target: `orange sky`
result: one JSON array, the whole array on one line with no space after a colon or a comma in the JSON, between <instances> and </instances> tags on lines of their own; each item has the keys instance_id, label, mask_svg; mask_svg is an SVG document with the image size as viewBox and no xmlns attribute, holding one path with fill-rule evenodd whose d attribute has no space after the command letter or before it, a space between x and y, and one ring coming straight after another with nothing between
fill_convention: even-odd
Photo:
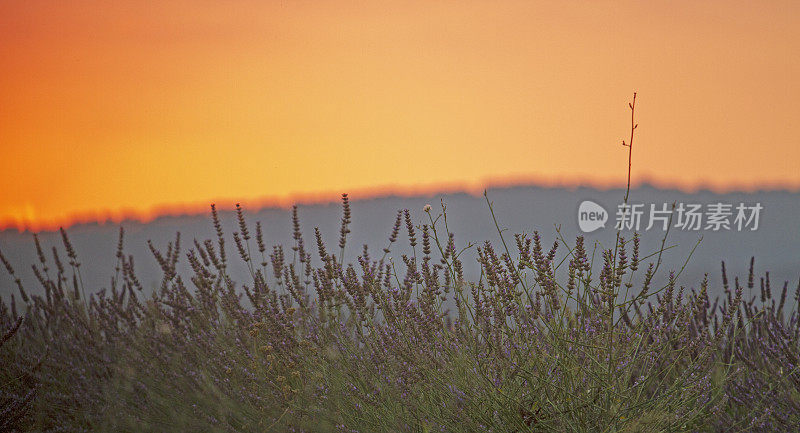
<instances>
[{"instance_id":1,"label":"orange sky","mask_svg":"<svg viewBox=\"0 0 800 433\"><path fill-rule=\"evenodd\" d=\"M634 90L639 91L633 177L686 188L749 189L767 187L800 188L800 30L800 2L677 1L619 2L595 1L298 1L292 0L80 1L29 0L0 2L0 226L47 228L74 220L183 211L216 202L265 203L265 199L289 200L305 195L337 199L336 193L478 188L488 182L519 181L608 184L624 181L627 159L620 142L630 125L627 104Z\"/></svg>"}]
</instances>

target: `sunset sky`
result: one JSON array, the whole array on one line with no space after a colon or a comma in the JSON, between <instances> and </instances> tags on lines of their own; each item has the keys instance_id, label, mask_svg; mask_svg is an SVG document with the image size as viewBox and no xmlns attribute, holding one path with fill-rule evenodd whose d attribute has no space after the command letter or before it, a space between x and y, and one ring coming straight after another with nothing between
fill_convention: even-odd
<instances>
[{"instance_id":1,"label":"sunset sky","mask_svg":"<svg viewBox=\"0 0 800 433\"><path fill-rule=\"evenodd\" d=\"M637 91L637 131L633 159L633 180L691 189L702 186L718 190L800 187L800 1L674 1L618 2L604 1L305 1L285 0L99 1L9 0L0 6L0 227L44 229L95 219L131 217L147 219L159 214L202 211L209 203L286 204L293 200L336 200L338 192L350 192L357 198L388 192L479 190L482 186L515 183L618 185L624 182L628 156L620 143L630 132L629 98Z\"/></svg>"}]
</instances>

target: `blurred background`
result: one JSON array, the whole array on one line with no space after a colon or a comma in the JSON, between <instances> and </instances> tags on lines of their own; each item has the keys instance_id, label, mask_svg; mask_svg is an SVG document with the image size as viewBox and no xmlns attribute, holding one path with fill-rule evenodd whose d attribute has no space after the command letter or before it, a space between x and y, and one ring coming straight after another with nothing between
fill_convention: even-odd
<instances>
[{"instance_id":1,"label":"blurred background","mask_svg":"<svg viewBox=\"0 0 800 433\"><path fill-rule=\"evenodd\" d=\"M69 226L95 287L109 284L118 223L130 229L129 244L144 274L156 268L143 242L148 238L163 246L180 229L190 238L210 235L209 203L228 211L240 201L252 216L265 220L271 244L290 240L288 206L299 202L308 233L318 224L335 243L339 193L349 191L354 202L353 259L365 242L381 250L397 209L410 207L420 223L424 204L445 198L463 242L496 239L481 192L487 187L510 231L540 230L549 237L560 223L567 239L579 234L576 210L582 199L593 199L612 212L623 196L628 164L622 141L629 138L632 93L638 91L632 175L635 202L763 203L758 232L674 231L683 256L702 235L690 277L716 271L723 258L745 268L750 258L792 280L800 258L800 169L800 80L800 4L784 0L760 4L741 1L677 2L413 1L163 1L159 2L79 0L69 3L35 0L0 4L0 247L21 271L35 257L30 231L40 231L48 246L59 241L50 231ZM586 238L603 241L613 236L613 223ZM647 232L650 247L657 247L664 232ZM0 294L12 289L11 279L1 274Z\"/></svg>"}]
</instances>

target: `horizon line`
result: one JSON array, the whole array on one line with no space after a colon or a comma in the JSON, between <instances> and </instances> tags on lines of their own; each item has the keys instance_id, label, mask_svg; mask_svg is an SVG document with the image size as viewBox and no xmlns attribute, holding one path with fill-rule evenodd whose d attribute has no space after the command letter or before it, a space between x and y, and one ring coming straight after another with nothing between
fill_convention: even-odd
<instances>
[{"instance_id":1,"label":"horizon line","mask_svg":"<svg viewBox=\"0 0 800 433\"><path fill-rule=\"evenodd\" d=\"M121 224L127 222L146 224L161 218L198 216L210 212L210 207L213 203L220 212L232 211L238 203L249 212L256 212L267 209L289 209L295 205L323 205L340 202L342 193L347 193L351 201L362 201L393 197L426 197L439 194L466 194L479 197L485 190L524 187L535 187L557 189L572 189L585 188L601 190L626 189L627 181L615 181L591 180L587 177L569 180L560 177L522 176L511 175L490 177L478 182L442 182L434 184L400 185L391 184L362 188L356 188L349 191L337 192L333 190L291 193L283 196L265 196L237 199L226 197L197 202L162 204L143 209L122 208L82 212L43 221L31 221L9 218L0 221L0 232L10 231L39 233L85 225ZM784 182L762 182L758 184L723 185L708 181L691 183L661 180L644 175L640 180L631 182L631 189L649 187L665 190L674 190L689 194L706 191L718 194L768 192L800 193L800 184L794 185Z\"/></svg>"}]
</instances>

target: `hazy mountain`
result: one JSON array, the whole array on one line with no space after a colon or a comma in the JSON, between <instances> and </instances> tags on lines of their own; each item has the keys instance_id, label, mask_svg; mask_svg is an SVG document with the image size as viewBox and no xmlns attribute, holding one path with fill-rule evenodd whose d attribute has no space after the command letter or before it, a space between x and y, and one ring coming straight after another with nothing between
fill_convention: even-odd
<instances>
[{"instance_id":1,"label":"hazy mountain","mask_svg":"<svg viewBox=\"0 0 800 433\"><path fill-rule=\"evenodd\" d=\"M725 259L731 274L746 277L750 257L755 255L757 271L769 271L773 286L778 288L788 279L793 294L800 273L800 193L781 191L718 194L707 191L687 193L644 186L631 191L630 204L644 203L644 216L641 228L643 253L651 252L660 246L664 232L659 225L646 232L650 203L660 209L663 203L729 204L733 207L732 224L738 203L762 205L757 231L732 229L716 231L671 229L666 245L678 245L664 253L662 270L680 269L690 251L702 234L703 238L678 283L696 287L705 272L709 273L714 290L719 290L720 262ZM606 227L584 235L589 249L597 242L606 246L613 245L616 208L625 194L621 189L601 190L589 188L549 188L526 186L489 189L489 198L494 203L495 213L513 252L513 233L539 231L547 249L556 238L555 226L559 223L564 237L572 243L581 232L578 225L578 206L585 200L596 202L610 214ZM368 244L373 257L378 256L386 244L398 209L410 208L417 223L428 221L422 207L432 204L434 214L441 212L440 199L447 205L447 221L460 249L469 242L479 245L488 239L500 250L499 237L483 196L458 193L407 198L393 196L363 200L352 196L352 230L345 255L348 261L361 253L363 244ZM204 239L214 237L210 215L177 217L164 217L145 224L131 221L122 223L126 231L125 251L134 256L137 272L142 283L151 286L160 281L160 271L146 244L148 238L159 248L164 248L180 230L183 252L191 246L192 238ZM81 274L87 289L94 290L108 286L114 270L118 225L86 224L69 228L69 234L82 263ZM320 227L330 251L337 252L341 209L338 203L299 206L299 211L307 249L316 253L313 227ZM8 230L0 233L0 248L23 278L28 289L36 293L38 285L30 268L36 257L31 233ZM261 221L268 245L283 244L290 259L292 250L290 211L283 209L245 210L253 233L256 220ZM244 269L237 257L231 233L238 230L233 212L228 208L221 213L227 236L227 253L233 262L233 273L243 277ZM478 270L474 247L465 253L466 271L469 278L476 278ZM40 233L40 239L49 252L54 245L63 251L59 233ZM15 286L3 269L0 273L0 294L6 301ZM396 258L408 249L404 227L397 246L392 250ZM188 270L184 257L183 269ZM559 257L566 251L561 247Z\"/></svg>"}]
</instances>

